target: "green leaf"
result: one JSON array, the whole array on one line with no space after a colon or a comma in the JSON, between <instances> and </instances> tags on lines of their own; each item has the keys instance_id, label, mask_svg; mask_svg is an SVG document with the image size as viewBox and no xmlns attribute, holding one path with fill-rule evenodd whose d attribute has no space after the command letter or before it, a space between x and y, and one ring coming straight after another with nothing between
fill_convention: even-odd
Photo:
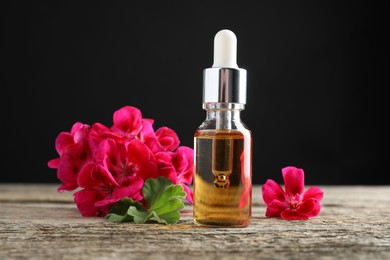
<instances>
[{"instance_id":1,"label":"green leaf","mask_svg":"<svg viewBox=\"0 0 390 260\"><path fill-rule=\"evenodd\" d=\"M128 210L128 214L132 216L137 219L136 223L146 223L149 219L156 221L160 223L169 224L174 224L180 219L180 215L179 211L184 208L184 204L181 200L185 198L186 194L183 190L182 186L178 185L173 185L169 179L163 177L159 177L156 179L149 178L144 184L142 191L146 202L149 207L149 209L144 212L137 209Z\"/></svg>"},{"instance_id":2,"label":"green leaf","mask_svg":"<svg viewBox=\"0 0 390 260\"><path fill-rule=\"evenodd\" d=\"M164 188L164 192L160 194L160 195L156 200L154 204L150 207L150 210L156 211L159 215L176 210L178 207L182 207L180 209L184 208L184 205L180 199L185 198L186 194L183 190L182 186L178 185L171 185Z\"/></svg>"},{"instance_id":3,"label":"green leaf","mask_svg":"<svg viewBox=\"0 0 390 260\"><path fill-rule=\"evenodd\" d=\"M158 177L157 179L150 178L146 180L143 186L142 191L145 200L150 210L152 207L152 205L154 205L157 199L164 192L165 188L171 185L172 185L172 183L170 179L162 177Z\"/></svg>"},{"instance_id":4,"label":"green leaf","mask_svg":"<svg viewBox=\"0 0 390 260\"><path fill-rule=\"evenodd\" d=\"M147 222L150 217L152 214L151 212L147 211L144 209L137 209L136 207L132 206L128 209L128 210L127 214L131 216L136 224L141 224Z\"/></svg>"},{"instance_id":5,"label":"green leaf","mask_svg":"<svg viewBox=\"0 0 390 260\"><path fill-rule=\"evenodd\" d=\"M106 217L109 221L114 222L118 222L116 223L123 222L129 222L133 221L133 217L127 214L123 215L119 215L114 213L108 213Z\"/></svg>"},{"instance_id":6,"label":"green leaf","mask_svg":"<svg viewBox=\"0 0 390 260\"><path fill-rule=\"evenodd\" d=\"M124 198L116 203L110 210L109 215L108 213L106 217L109 221L114 222L129 222L133 221L133 216L127 214L129 207L135 207L133 208L143 209L143 205L139 202L136 202L129 198Z\"/></svg>"},{"instance_id":7,"label":"green leaf","mask_svg":"<svg viewBox=\"0 0 390 260\"><path fill-rule=\"evenodd\" d=\"M172 200L168 202L167 202L165 206L156 211L152 211L154 220L160 223L169 224L174 224L180 219L180 215L179 210L183 208L184 208L184 204L181 201L177 200Z\"/></svg>"},{"instance_id":8,"label":"green leaf","mask_svg":"<svg viewBox=\"0 0 390 260\"><path fill-rule=\"evenodd\" d=\"M164 177L159 177L156 179L149 178L144 184L142 190L145 201L149 208L145 209L141 203L132 200L128 198L123 199L115 204L111 209L107 217L108 220L114 222L127 222L132 221L138 224L154 221L165 224L175 224L180 218L180 210L184 208L184 203L181 201L187 196L181 185L173 185L169 179Z\"/></svg>"}]
</instances>

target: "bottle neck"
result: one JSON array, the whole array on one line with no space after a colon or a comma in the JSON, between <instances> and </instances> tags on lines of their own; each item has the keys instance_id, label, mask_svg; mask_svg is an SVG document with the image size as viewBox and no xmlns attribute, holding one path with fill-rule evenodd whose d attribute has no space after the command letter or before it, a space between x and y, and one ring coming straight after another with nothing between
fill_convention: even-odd
<instances>
[{"instance_id":1,"label":"bottle neck","mask_svg":"<svg viewBox=\"0 0 390 260\"><path fill-rule=\"evenodd\" d=\"M238 103L203 103L203 107L206 111L206 121L209 125L214 126L211 128L218 129L236 129L240 128L243 124L242 124L240 116L240 112L244 109L245 105Z\"/></svg>"}]
</instances>

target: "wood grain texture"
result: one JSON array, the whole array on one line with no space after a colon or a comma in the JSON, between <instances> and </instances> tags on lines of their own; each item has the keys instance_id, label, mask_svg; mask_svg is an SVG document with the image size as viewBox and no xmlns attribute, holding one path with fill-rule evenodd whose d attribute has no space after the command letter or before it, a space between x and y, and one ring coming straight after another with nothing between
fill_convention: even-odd
<instances>
[{"instance_id":1,"label":"wood grain texture","mask_svg":"<svg viewBox=\"0 0 390 260\"><path fill-rule=\"evenodd\" d=\"M318 217L307 221L286 221L279 219L264 218L265 208L261 200L260 187L255 187L253 191L253 220L248 228L210 228L194 226L192 222L192 207L187 205L178 224L169 226L156 224L147 224L139 225L127 223L119 224L111 223L102 218L85 218L80 216L72 200L72 193L56 193L57 185L30 185L0 184L0 259L187 259L347 259L390 259L390 186L349 186L321 187L325 194L322 204L322 211Z\"/></svg>"}]
</instances>

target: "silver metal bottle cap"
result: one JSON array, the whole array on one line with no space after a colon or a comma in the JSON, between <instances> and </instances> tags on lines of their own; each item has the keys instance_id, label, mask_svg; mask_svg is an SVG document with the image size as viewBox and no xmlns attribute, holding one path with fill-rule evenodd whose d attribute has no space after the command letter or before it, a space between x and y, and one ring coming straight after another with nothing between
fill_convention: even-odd
<instances>
[{"instance_id":1,"label":"silver metal bottle cap","mask_svg":"<svg viewBox=\"0 0 390 260\"><path fill-rule=\"evenodd\" d=\"M203 70L203 103L210 103L214 102L225 103L237 103L246 104L247 75L247 71L245 69L225 68L208 68Z\"/></svg>"}]
</instances>

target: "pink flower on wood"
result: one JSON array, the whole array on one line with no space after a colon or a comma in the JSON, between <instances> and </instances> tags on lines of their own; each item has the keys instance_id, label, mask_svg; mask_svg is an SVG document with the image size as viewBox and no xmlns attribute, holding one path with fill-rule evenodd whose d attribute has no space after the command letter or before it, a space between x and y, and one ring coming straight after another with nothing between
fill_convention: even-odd
<instances>
[{"instance_id":1,"label":"pink flower on wood","mask_svg":"<svg viewBox=\"0 0 390 260\"><path fill-rule=\"evenodd\" d=\"M61 132L57 137L55 143L55 147L60 157L49 161L48 164L49 168L57 169L57 177L63 184L57 190L61 192L65 190L71 191L77 188L77 177L80 170L87 162L93 159L91 149L88 140L91 126L77 122L73 126L70 132Z\"/></svg>"},{"instance_id":2,"label":"pink flower on wood","mask_svg":"<svg viewBox=\"0 0 390 260\"><path fill-rule=\"evenodd\" d=\"M146 180L149 178L155 178L158 176L157 165L154 154L149 150L147 146L140 141L135 139L125 144L117 143L112 139L107 139L102 141L96 153L96 162L104 165L113 175L120 184L130 176L136 176Z\"/></svg>"},{"instance_id":3,"label":"pink flower on wood","mask_svg":"<svg viewBox=\"0 0 390 260\"><path fill-rule=\"evenodd\" d=\"M318 187L314 186L305 191L304 180L304 173L303 169L292 167L286 167L282 169L282 173L284 181L285 191L283 190L281 186L274 181L269 179L262 187L262 196L267 208L266 213L266 217L280 217L286 220L305 220L317 216L320 212L320 201L323 197L323 191Z\"/></svg>"},{"instance_id":4,"label":"pink flower on wood","mask_svg":"<svg viewBox=\"0 0 390 260\"><path fill-rule=\"evenodd\" d=\"M90 126L78 122L74 124L70 132L62 132L56 137L55 148L60 157L49 161L48 166L57 170L57 177L62 183L58 191L79 189L74 195L75 202L82 216L105 216L113 205L120 200L127 197L137 201L144 202L141 190L144 182L149 178L155 178L162 176L169 178L173 183L182 185L187 194L187 200L192 203L192 192L188 186L192 183L193 167L193 149L186 147L179 147L180 142L176 133L168 127L162 127L154 132L152 119L143 119L140 109L130 106L125 106L114 112L112 126L108 127L100 123L95 123Z\"/></svg>"},{"instance_id":5,"label":"pink flower on wood","mask_svg":"<svg viewBox=\"0 0 390 260\"><path fill-rule=\"evenodd\" d=\"M129 176L119 184L112 175L109 170L102 165L91 162L83 167L78 177L78 185L84 189L79 191L74 194L75 198L75 202L80 212L84 216L105 216L108 212L109 208L116 202L126 197L132 198L136 201L142 200L141 190L144 182L143 179L135 176Z\"/></svg>"},{"instance_id":6,"label":"pink flower on wood","mask_svg":"<svg viewBox=\"0 0 390 260\"><path fill-rule=\"evenodd\" d=\"M180 184L183 188L187 195L186 198L190 203L193 203L193 194L191 190L188 185L192 184L193 172L193 149L185 146L180 146L182 147L177 148L175 153L172 153L172 163L174 167L177 174L177 180L172 183L176 184Z\"/></svg>"},{"instance_id":7,"label":"pink flower on wood","mask_svg":"<svg viewBox=\"0 0 390 260\"><path fill-rule=\"evenodd\" d=\"M180 184L183 188L187 195L186 200L191 203L193 203L193 194L189 186L192 182L193 174L193 149L189 148L190 147L181 146L174 152L162 152L156 153L156 157L158 168L158 175L166 177L170 179L173 184Z\"/></svg>"}]
</instances>

